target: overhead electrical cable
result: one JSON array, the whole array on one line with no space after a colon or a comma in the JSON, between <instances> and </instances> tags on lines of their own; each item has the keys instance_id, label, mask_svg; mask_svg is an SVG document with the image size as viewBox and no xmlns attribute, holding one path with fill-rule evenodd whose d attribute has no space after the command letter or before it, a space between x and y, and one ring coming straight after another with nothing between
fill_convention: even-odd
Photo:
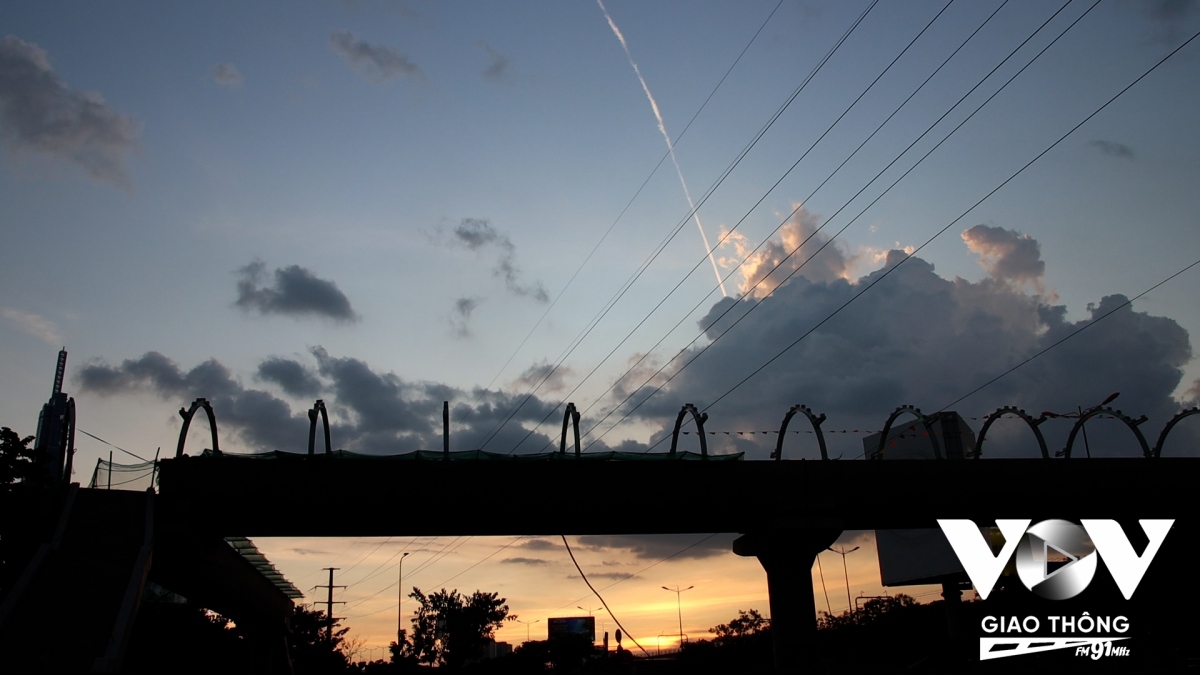
<instances>
[{"instance_id":1,"label":"overhead electrical cable","mask_svg":"<svg viewBox=\"0 0 1200 675\"><path fill-rule=\"evenodd\" d=\"M938 125L1001 67L1018 52L1070 4L1070 0L1064 4L1000 62L985 75L966 93L870 180L819 227L794 248L769 271L745 291L703 330L661 367L598 421L591 426L584 435L589 435L655 377L659 375L689 348L706 335L707 330L718 323L742 300L752 293L794 255L802 249L805 244L819 233L856 199ZM1095 7L1100 1L1096 0L1083 14L1078 17L1036 55L977 107L908 169L811 255L787 275L779 285L787 281L843 233L875 204L887 194L910 173L960 129L1023 72ZM660 385L648 396L628 411L611 427L590 443L589 447L618 425L691 363L726 334L746 316L761 304L756 304L697 352L690 361L679 368L673 375ZM776 229L777 232L797 211L793 211ZM758 247L766 243L765 239ZM731 270L731 275L737 270Z\"/></svg>"},{"instance_id":2,"label":"overhead electrical cable","mask_svg":"<svg viewBox=\"0 0 1200 675\"><path fill-rule=\"evenodd\" d=\"M609 615L621 631L647 656L650 655L619 621L603 597L590 582L577 561L566 539L565 535L561 535L565 547L574 565L585 583L593 593L600 601Z\"/></svg>"},{"instance_id":3,"label":"overhead electrical cable","mask_svg":"<svg viewBox=\"0 0 1200 675\"><path fill-rule=\"evenodd\" d=\"M691 219L690 211L661 242L639 268L622 286L557 359L555 363L511 410L504 420L498 424L479 447L485 447L504 426L510 422L516 413L557 370L608 313L624 296L667 246ZM785 101L696 203L695 209L699 209L740 163L795 100L808 84L861 23L878 1L871 3Z\"/></svg>"},{"instance_id":4,"label":"overhead electrical cable","mask_svg":"<svg viewBox=\"0 0 1200 675\"><path fill-rule=\"evenodd\" d=\"M1094 117L1199 36L1200 31L1169 53L1077 124L981 198L965 211L894 265L886 270L839 307L779 352L765 362L705 407L706 411L713 407L799 343L884 279L954 225L1061 143Z\"/></svg>"}]
</instances>

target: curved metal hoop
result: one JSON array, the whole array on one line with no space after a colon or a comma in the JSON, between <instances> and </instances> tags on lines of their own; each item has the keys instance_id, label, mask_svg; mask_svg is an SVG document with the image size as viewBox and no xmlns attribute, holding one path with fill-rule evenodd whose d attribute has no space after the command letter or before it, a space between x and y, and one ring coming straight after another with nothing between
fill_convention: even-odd
<instances>
[{"instance_id":1,"label":"curved metal hoop","mask_svg":"<svg viewBox=\"0 0 1200 675\"><path fill-rule=\"evenodd\" d=\"M1135 435L1143 451L1143 456L1149 458L1152 454L1148 444L1138 426L1148 419L1143 415L1136 419L1130 417L1117 410L1107 407L1100 407L1085 411L1072 428L1062 455L1069 460L1075 438L1087 420L1098 415L1107 414L1125 423Z\"/></svg>"},{"instance_id":2,"label":"curved metal hoop","mask_svg":"<svg viewBox=\"0 0 1200 675\"><path fill-rule=\"evenodd\" d=\"M1038 443L1043 458L1050 459L1050 455L1043 435L1040 430L1039 425L1046 420L1045 416L1034 418L1027 414L1025 410L1012 406L1005 406L999 408L988 416L979 433L976 445L975 459L979 459L982 454L982 447L986 439L987 432L994 421L1006 414L1011 414L1019 417L1026 422L1033 432Z\"/></svg>"},{"instance_id":3,"label":"curved metal hoop","mask_svg":"<svg viewBox=\"0 0 1200 675\"><path fill-rule=\"evenodd\" d=\"M811 409L804 405L797 404L792 406L783 419L778 435L776 447L770 458L778 461L782 460L784 438L791 419L798 413L804 415L811 423L818 441L821 456L822 460L828 460L826 443L820 425L826 420L826 416L823 412L818 416L813 413Z\"/></svg>"},{"instance_id":4,"label":"curved metal hoop","mask_svg":"<svg viewBox=\"0 0 1200 675\"><path fill-rule=\"evenodd\" d=\"M1192 415L1200 414L1200 408L1191 408L1177 413L1164 427L1159 437L1153 450L1153 457L1157 458L1161 456L1161 451L1165 443L1166 438L1175 425L1183 419Z\"/></svg>"},{"instance_id":5,"label":"curved metal hoop","mask_svg":"<svg viewBox=\"0 0 1200 675\"><path fill-rule=\"evenodd\" d=\"M677 417L672 434L672 440L669 455L675 456L682 424L686 414L690 412L696 424L701 451L701 455L703 459L707 459L707 445L705 433L703 427L704 422L708 419L707 413L700 413L694 405L690 403L686 403L682 407Z\"/></svg>"},{"instance_id":6,"label":"curved metal hoop","mask_svg":"<svg viewBox=\"0 0 1200 675\"><path fill-rule=\"evenodd\" d=\"M882 459L888 439L890 430L894 422L901 414L908 413L914 415L924 426L928 434L936 459L943 459L941 451L929 419L924 416L920 410L910 405L904 405L897 408L889 417L880 436L879 445L872 459Z\"/></svg>"},{"instance_id":7,"label":"curved metal hoop","mask_svg":"<svg viewBox=\"0 0 1200 675\"><path fill-rule=\"evenodd\" d=\"M310 427L308 439L308 455L311 456L315 454L315 443L318 413L323 424L325 451L326 455L332 454L329 422L326 408L323 400L319 399L315 401L313 408L308 411L308 415L310 422Z\"/></svg>"},{"instance_id":8,"label":"curved metal hoop","mask_svg":"<svg viewBox=\"0 0 1200 675\"><path fill-rule=\"evenodd\" d=\"M559 454L565 457L568 427L569 424L573 427L575 456L580 458L581 454L579 422L581 416L573 402L568 402L565 410L561 433Z\"/></svg>"},{"instance_id":9,"label":"curved metal hoop","mask_svg":"<svg viewBox=\"0 0 1200 675\"><path fill-rule=\"evenodd\" d=\"M219 449L217 425L213 408L205 398L197 398L188 410L180 409L179 413L184 421L181 429L177 447L176 458L182 457L188 431L193 417L199 408L203 408L207 414L210 424L213 454L217 456L222 455Z\"/></svg>"}]
</instances>

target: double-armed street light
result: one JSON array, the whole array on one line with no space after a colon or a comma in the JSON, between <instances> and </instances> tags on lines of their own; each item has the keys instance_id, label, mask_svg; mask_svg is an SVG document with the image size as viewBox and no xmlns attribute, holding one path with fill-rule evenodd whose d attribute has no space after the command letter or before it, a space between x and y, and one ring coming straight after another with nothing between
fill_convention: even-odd
<instances>
[{"instance_id":1,"label":"double-armed street light","mask_svg":"<svg viewBox=\"0 0 1200 675\"><path fill-rule=\"evenodd\" d=\"M678 586L673 589L662 585L663 589L677 594L677 610L679 626L679 646L682 650L683 640L683 636L681 612L680 596L682 592L693 589L695 585L682 589L681 590Z\"/></svg>"},{"instance_id":2,"label":"double-armed street light","mask_svg":"<svg viewBox=\"0 0 1200 675\"><path fill-rule=\"evenodd\" d=\"M839 550L829 547L826 549L839 554L843 557L843 565L845 578L848 607L848 611L853 615L853 604L851 600L848 576L848 570L846 564L846 556L850 553L859 550L860 546L855 546L854 548L847 550L843 547L843 550Z\"/></svg>"}]
</instances>

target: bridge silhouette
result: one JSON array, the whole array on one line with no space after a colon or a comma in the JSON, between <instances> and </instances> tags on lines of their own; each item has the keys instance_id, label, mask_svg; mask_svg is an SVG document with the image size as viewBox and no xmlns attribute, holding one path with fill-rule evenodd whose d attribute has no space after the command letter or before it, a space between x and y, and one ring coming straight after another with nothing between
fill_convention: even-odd
<instances>
[{"instance_id":1,"label":"bridge silhouette","mask_svg":"<svg viewBox=\"0 0 1200 675\"><path fill-rule=\"evenodd\" d=\"M215 415L207 400L199 399L186 410L175 458L159 461L160 520L168 531L216 536L391 536L655 534L725 532L742 534L733 544L734 553L759 558L767 576L777 669L799 668L816 631L816 609L810 573L815 557L847 530L935 528L937 519L970 519L984 527L999 518L1066 519L1101 518L1118 520L1135 539L1142 535L1137 519L1175 518L1178 541L1196 534L1193 491L1200 476L1200 458L1161 456L1167 437L1180 421L1200 412L1185 409L1169 421L1152 447L1139 429L1145 421L1101 405L1078 414L1063 451L1050 453L1039 427L1048 415L1034 417L1015 407L1002 407L984 419L984 433L1000 417L1013 416L1025 421L1035 442L1030 458L995 458L984 461L986 437L962 438L954 413L927 414L903 405L890 415L867 461L830 461L821 429L825 417L802 405L793 406L783 419L772 461L742 461L742 455L709 455L705 441L705 416L689 403L678 414L668 452L652 454L580 452L577 411L567 406L558 452L512 456L478 451L450 452L447 437L442 450L376 457L332 450L326 409L320 400L311 409L308 452L240 456L220 452ZM1105 415L1125 424L1132 439L1130 457L1080 458L1071 451L1086 422ZM788 426L799 415L813 428L821 455L819 460L788 459L783 446ZM201 408L208 414L213 446L194 458L183 453L189 424ZM929 444L930 459L885 461L899 431ZM577 508L579 494L601 494L617 506L610 517L598 518ZM700 453L678 451L682 423L690 415L696 426ZM515 499L534 506L502 518L490 517L500 505ZM957 601L962 576L944 581L948 605ZM317 420L323 423L325 452L316 452ZM567 452L569 426L574 429L574 452Z\"/></svg>"}]
</instances>

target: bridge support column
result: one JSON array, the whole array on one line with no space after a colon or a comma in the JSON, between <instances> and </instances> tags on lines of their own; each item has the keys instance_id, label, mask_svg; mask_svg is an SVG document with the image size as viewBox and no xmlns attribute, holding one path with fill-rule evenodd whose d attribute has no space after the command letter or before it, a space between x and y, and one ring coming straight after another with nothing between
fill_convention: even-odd
<instances>
[{"instance_id":1,"label":"bridge support column","mask_svg":"<svg viewBox=\"0 0 1200 675\"><path fill-rule=\"evenodd\" d=\"M842 533L842 528L837 526L819 526L777 531L744 534L733 542L733 550L737 555L757 558L767 574L775 668L777 672L791 673L799 672L807 665L815 666L817 622L815 597L811 579L811 568L818 554L833 544Z\"/></svg>"}]
</instances>

